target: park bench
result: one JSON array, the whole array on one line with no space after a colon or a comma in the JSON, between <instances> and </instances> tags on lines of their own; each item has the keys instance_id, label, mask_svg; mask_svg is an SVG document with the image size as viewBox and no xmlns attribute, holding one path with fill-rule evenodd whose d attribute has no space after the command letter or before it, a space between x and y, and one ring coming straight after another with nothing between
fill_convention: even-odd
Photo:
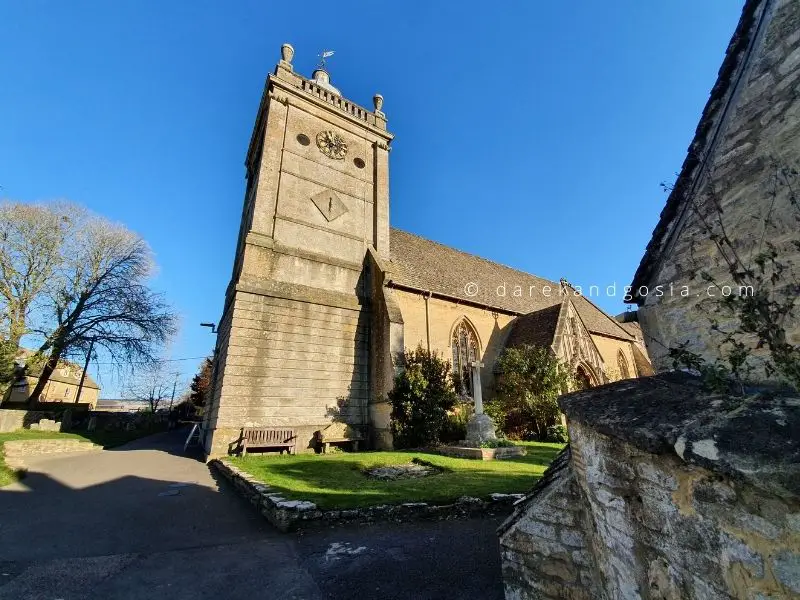
<instances>
[{"instance_id":1,"label":"park bench","mask_svg":"<svg viewBox=\"0 0 800 600\"><path fill-rule=\"evenodd\" d=\"M353 451L358 451L359 442L363 441L363 436L355 429L351 426L345 423L332 423L320 432L319 441L320 441L323 453L327 453L331 445L347 444L350 445Z\"/></svg>"},{"instance_id":2,"label":"park bench","mask_svg":"<svg viewBox=\"0 0 800 600\"><path fill-rule=\"evenodd\" d=\"M285 450L291 454L296 454L296 436L294 430L290 429L281 429L262 427L246 427L242 429L241 442L241 455L246 457L248 450L254 449L280 449L281 453Z\"/></svg>"}]
</instances>

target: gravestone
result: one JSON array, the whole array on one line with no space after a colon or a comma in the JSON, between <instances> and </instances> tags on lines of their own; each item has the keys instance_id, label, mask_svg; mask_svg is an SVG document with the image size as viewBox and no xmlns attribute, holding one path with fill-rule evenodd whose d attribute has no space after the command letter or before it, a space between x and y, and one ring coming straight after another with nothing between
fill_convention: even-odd
<instances>
[{"instance_id":1,"label":"gravestone","mask_svg":"<svg viewBox=\"0 0 800 600\"><path fill-rule=\"evenodd\" d=\"M66 409L62 415L60 426L60 431L64 432L69 431L72 427L72 409Z\"/></svg>"}]
</instances>

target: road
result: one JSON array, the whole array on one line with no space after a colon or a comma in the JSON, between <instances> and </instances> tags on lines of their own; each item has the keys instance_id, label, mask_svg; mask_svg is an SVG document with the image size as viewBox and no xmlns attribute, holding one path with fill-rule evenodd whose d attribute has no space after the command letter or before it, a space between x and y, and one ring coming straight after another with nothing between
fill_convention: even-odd
<instances>
[{"instance_id":1,"label":"road","mask_svg":"<svg viewBox=\"0 0 800 600\"><path fill-rule=\"evenodd\" d=\"M237 598L294 599L502 599L496 530L498 518L453 521L326 528L311 532L284 534L277 532L231 489L226 481L216 479L203 462L183 455L181 432L152 436L114 450L66 455L29 461L29 473L22 482L0 489L0 600L41 599Z\"/></svg>"}]
</instances>

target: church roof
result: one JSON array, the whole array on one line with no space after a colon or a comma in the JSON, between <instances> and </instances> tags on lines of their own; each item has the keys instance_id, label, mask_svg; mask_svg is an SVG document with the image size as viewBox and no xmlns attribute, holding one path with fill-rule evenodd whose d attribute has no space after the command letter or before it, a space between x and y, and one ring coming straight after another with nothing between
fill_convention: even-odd
<instances>
[{"instance_id":1,"label":"church roof","mask_svg":"<svg viewBox=\"0 0 800 600\"><path fill-rule=\"evenodd\" d=\"M506 342L506 346L511 347L521 346L526 344L548 348L553 343L561 310L562 304L557 304L550 307L526 314L515 320Z\"/></svg>"},{"instance_id":2,"label":"church roof","mask_svg":"<svg viewBox=\"0 0 800 600\"><path fill-rule=\"evenodd\" d=\"M422 291L459 301L515 314L524 315L560 305L566 296L560 292L560 284L441 244L395 228L391 228L390 240L391 272L389 285ZM618 323L584 296L568 294L588 330L593 333L629 340L633 337ZM521 287L520 295L514 294L516 285Z\"/></svg>"},{"instance_id":3,"label":"church roof","mask_svg":"<svg viewBox=\"0 0 800 600\"><path fill-rule=\"evenodd\" d=\"M637 338L637 339L642 337L642 332L640 324L637 322L627 322L625 323L620 323L621 327L627 331L633 336Z\"/></svg>"}]
</instances>

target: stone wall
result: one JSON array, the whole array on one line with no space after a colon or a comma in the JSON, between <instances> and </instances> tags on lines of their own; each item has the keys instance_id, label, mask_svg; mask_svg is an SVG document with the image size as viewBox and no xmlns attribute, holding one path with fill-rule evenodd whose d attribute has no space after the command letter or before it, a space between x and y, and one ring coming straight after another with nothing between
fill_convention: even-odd
<instances>
[{"instance_id":1,"label":"stone wall","mask_svg":"<svg viewBox=\"0 0 800 600\"><path fill-rule=\"evenodd\" d=\"M45 455L103 450L101 446L88 442L75 439L32 439L30 440L21 440L7 441L3 443L3 451L5 463L10 467L17 469L25 468L27 459Z\"/></svg>"},{"instance_id":2,"label":"stone wall","mask_svg":"<svg viewBox=\"0 0 800 600\"><path fill-rule=\"evenodd\" d=\"M667 350L689 340L689 349L709 359L715 358L720 337L709 330L712 317L724 327L734 324L733 318L715 311L721 299L708 297L709 283L696 276L700 270L707 271L719 285L732 282L725 263L698 214L711 215L710 223L719 218L738 253L748 265L765 239L775 245L784 261L800 264L800 248L796 247L799 209L792 199L800 185L800 177L792 175L793 184L787 185L780 169L800 170L800 36L800 4L795 0L748 0L740 26L729 47L728 54L681 173L634 282L634 287L647 286L651 293L639 297L639 316L650 356L657 370L672 368ZM800 320L787 324L791 343L800 344ZM654 291L657 285L663 286L664 294L659 298ZM710 292L719 296L722 291L712 288ZM718 235L721 229L717 223L713 229Z\"/></svg>"},{"instance_id":3,"label":"stone wall","mask_svg":"<svg viewBox=\"0 0 800 600\"><path fill-rule=\"evenodd\" d=\"M5 409L0 409L0 433L4 433L11 432L25 428L29 428L31 424L37 423L43 419L49 419L53 418L54 414L46 411L33 411L21 409Z\"/></svg>"},{"instance_id":4,"label":"stone wall","mask_svg":"<svg viewBox=\"0 0 800 600\"><path fill-rule=\"evenodd\" d=\"M437 298L429 298L428 303L428 323L426 323L425 297L421 294L396 289L394 293L403 315L405 348L413 349L420 345L427 349L428 339L428 326L430 330L430 348L438 353L448 361L452 361L452 334L455 327L461 320L466 318L475 331L480 345L481 359L485 366L481 370L482 388L487 399L493 394L494 378L493 372L494 364L503 349L510 330L510 325L516 316L497 312L495 317L490 309L469 306Z\"/></svg>"},{"instance_id":5,"label":"stone wall","mask_svg":"<svg viewBox=\"0 0 800 600\"><path fill-rule=\"evenodd\" d=\"M636 370L635 360L633 354L633 344L628 340L620 340L620 339L592 334L592 339L596 346L603 360L606 369L605 374L610 381L615 381L621 379L622 375L618 363L618 354L621 352L625 358L630 377L635 377L639 375Z\"/></svg>"},{"instance_id":6,"label":"stone wall","mask_svg":"<svg viewBox=\"0 0 800 600\"><path fill-rule=\"evenodd\" d=\"M565 397L560 404L569 421L570 452L563 454L500 530L506 598L697 599L800 598L800 398L763 396L742 398L707 395L694 379L679 373L626 381Z\"/></svg>"},{"instance_id":7,"label":"stone wall","mask_svg":"<svg viewBox=\"0 0 800 600\"><path fill-rule=\"evenodd\" d=\"M293 427L297 436L297 451L311 450L313 434L335 420L362 426L368 421L368 314L361 311L253 294L239 293L233 307L231 325L226 328L225 351L218 360L217 400L209 417L214 437L213 454L228 454L230 444L239 438L242 426Z\"/></svg>"},{"instance_id":8,"label":"stone wall","mask_svg":"<svg viewBox=\"0 0 800 600\"><path fill-rule=\"evenodd\" d=\"M593 556L587 549L587 538L584 532L586 517L581 505L581 496L573 473L570 468L570 451L568 447L556 459L534 490L515 510L516 524L505 531L501 541L502 565L507 599L551 598L590 599L592 590L597 589Z\"/></svg>"}]
</instances>

